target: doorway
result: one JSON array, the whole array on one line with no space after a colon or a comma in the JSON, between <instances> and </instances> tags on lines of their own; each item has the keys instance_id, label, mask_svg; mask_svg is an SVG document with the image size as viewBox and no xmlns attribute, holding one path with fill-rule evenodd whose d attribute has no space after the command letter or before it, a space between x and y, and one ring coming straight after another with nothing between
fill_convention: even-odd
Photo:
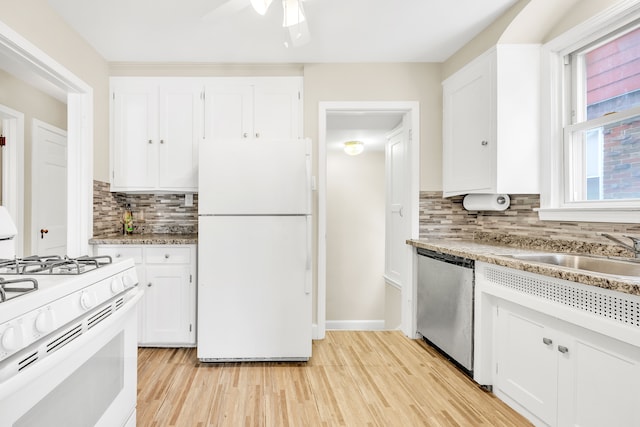
<instances>
[{"instance_id":1,"label":"doorway","mask_svg":"<svg viewBox=\"0 0 640 427\"><path fill-rule=\"evenodd\" d=\"M67 254L73 257L89 253L89 240L92 230L93 141L93 89L82 80L4 23L0 22L0 67L32 84L57 94L64 93L67 101L67 141L68 145L67 160ZM3 202L16 222L19 235L24 236L24 202L23 198L24 180L24 169L15 156L7 160L3 158L3 177L13 185L7 185L3 181ZM24 122L16 132L24 134ZM27 255L20 252L17 244L16 251L19 256ZM16 149L24 150L22 142Z\"/></svg>"},{"instance_id":2,"label":"doorway","mask_svg":"<svg viewBox=\"0 0 640 427\"><path fill-rule=\"evenodd\" d=\"M335 216L335 208L328 205L329 184L336 185L328 176L331 160L341 147L336 147L336 128L347 127L346 122L364 122L368 120L372 123L390 120L401 127L405 139L404 155L396 158L395 169L402 172L404 180L401 185L406 195L406 202L394 212L403 225L394 238L400 242L395 247L398 252L393 254L400 264L395 266L395 270L401 270L396 280L388 281L387 269L369 265L377 284L374 292L385 294L389 284L397 288L400 328L406 335L413 336L414 324L412 263L414 254L404 240L418 237L419 163L419 106L417 102L320 102L319 109L318 188L318 261L317 326L315 338L323 339L327 326L327 297L335 298L336 290L331 286L344 286L345 281L329 284L328 280L335 280L335 269L329 264L336 259L336 244L331 241L329 213ZM378 163L385 162L383 182L379 189L378 197L386 200L380 230L370 230L383 240L382 247L377 253L382 252L382 259L388 259L389 244L384 239L392 213L391 204L386 202L390 195L385 193L385 181L394 180L390 172L389 155L384 153L388 148L388 138L392 137L393 125L388 125L383 140L378 142ZM373 325L360 322L350 325L364 329L376 329L375 320ZM357 188L351 200L358 204ZM358 262L366 269L366 257ZM349 321L336 326L349 328ZM329 322L330 328L337 325ZM363 127L355 123L354 127ZM340 263L350 262L346 259ZM348 160L343 156L342 161Z\"/></svg>"}]
</instances>

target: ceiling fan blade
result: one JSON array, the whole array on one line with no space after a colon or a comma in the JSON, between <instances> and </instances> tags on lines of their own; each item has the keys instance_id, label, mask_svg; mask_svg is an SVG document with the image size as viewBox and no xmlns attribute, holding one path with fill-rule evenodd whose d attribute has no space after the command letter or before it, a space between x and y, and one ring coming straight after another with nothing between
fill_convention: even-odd
<instances>
[{"instance_id":1,"label":"ceiling fan blade","mask_svg":"<svg viewBox=\"0 0 640 427\"><path fill-rule=\"evenodd\" d=\"M250 6L251 5L250 0L227 0L219 6L213 9L204 15L203 14L202 20L209 22L213 22L230 17L232 15Z\"/></svg>"}]
</instances>

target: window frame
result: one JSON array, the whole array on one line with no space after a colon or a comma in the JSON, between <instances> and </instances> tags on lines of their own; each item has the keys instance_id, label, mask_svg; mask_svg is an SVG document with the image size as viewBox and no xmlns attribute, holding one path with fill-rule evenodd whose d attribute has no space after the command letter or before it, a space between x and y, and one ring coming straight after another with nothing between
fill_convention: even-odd
<instances>
[{"instance_id":1,"label":"window frame","mask_svg":"<svg viewBox=\"0 0 640 427\"><path fill-rule=\"evenodd\" d=\"M619 3L546 43L542 46L541 141L541 183L540 206L537 210L540 220L636 223L640 223L640 200L612 200L568 201L569 181L572 172L565 161L565 155L579 156L584 154L572 152L566 133L592 128L596 125L603 125L615 122L630 116L632 111L636 114L640 113L636 108L575 124L571 114L577 88L571 75L578 67L571 67L567 56L579 51L603 38L616 32L640 18L640 4L633 0L627 0ZM566 97L566 91L573 91L572 96Z\"/></svg>"}]
</instances>

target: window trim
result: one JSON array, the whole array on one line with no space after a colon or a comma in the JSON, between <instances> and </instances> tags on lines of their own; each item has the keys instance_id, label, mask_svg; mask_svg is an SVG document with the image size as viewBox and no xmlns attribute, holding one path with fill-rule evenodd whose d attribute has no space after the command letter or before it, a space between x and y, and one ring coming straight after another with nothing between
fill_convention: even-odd
<instances>
[{"instance_id":1,"label":"window trim","mask_svg":"<svg viewBox=\"0 0 640 427\"><path fill-rule=\"evenodd\" d=\"M640 201L624 202L619 201L577 202L565 203L565 185L567 174L564 164L564 133L568 124L565 119L571 115L566 114L572 107L571 102L565 104L563 91L566 86L563 80L566 56L620 28L640 18L640 3L636 0L624 0L543 45L541 62L542 66L541 121L541 155L540 208L536 209L540 220L561 221L575 221L631 223L640 223ZM611 114L603 120L610 121L614 119Z\"/></svg>"}]
</instances>

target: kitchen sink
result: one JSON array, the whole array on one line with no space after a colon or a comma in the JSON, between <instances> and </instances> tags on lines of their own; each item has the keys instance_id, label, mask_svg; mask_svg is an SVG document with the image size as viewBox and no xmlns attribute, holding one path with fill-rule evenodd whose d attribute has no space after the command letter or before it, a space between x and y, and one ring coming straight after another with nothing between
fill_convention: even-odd
<instances>
[{"instance_id":1,"label":"kitchen sink","mask_svg":"<svg viewBox=\"0 0 640 427\"><path fill-rule=\"evenodd\" d=\"M525 254L509 255L507 256L515 259L559 266L611 275L634 277L640 277L640 262L625 261L586 255L581 255L557 253L538 253L534 254Z\"/></svg>"}]
</instances>

